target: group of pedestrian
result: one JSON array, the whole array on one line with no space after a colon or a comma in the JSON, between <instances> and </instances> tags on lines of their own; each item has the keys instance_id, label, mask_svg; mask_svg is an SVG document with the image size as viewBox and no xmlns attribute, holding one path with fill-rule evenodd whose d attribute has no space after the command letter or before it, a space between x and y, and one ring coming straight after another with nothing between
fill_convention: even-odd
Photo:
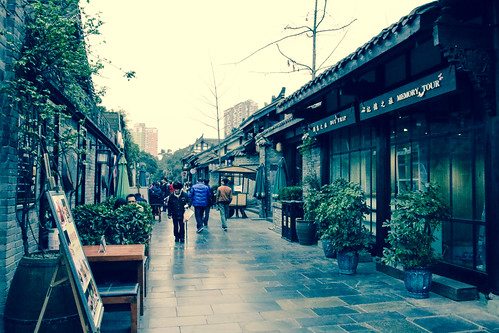
<instances>
[{"instance_id":1,"label":"group of pedestrian","mask_svg":"<svg viewBox=\"0 0 499 333\"><path fill-rule=\"evenodd\" d=\"M174 192L173 184L169 182L166 178L164 178L158 182L154 182L151 186L148 191L149 199L149 203L151 206L153 211L153 215L159 217L159 221L161 222L161 211L166 212L167 208L167 200L170 195Z\"/></svg>"},{"instance_id":2,"label":"group of pedestrian","mask_svg":"<svg viewBox=\"0 0 499 333\"><path fill-rule=\"evenodd\" d=\"M224 178L221 185L217 189L215 194L210 187L208 179L201 179L195 184L191 186L190 182L183 185L179 182L174 182L170 183L164 179L160 182L153 183L149 190L149 202L153 210L153 214L159 216L159 221L161 221L161 208L164 204L164 208L167 212L168 218L173 220L173 233L175 238L175 242L185 242L185 225L186 219L184 213L191 205L194 209L194 214L196 222L197 233L201 233L204 229L208 228L209 217L212 206L218 205L221 216L221 226L224 231L227 231L227 220L229 217L229 205L232 200L232 190L228 185L229 180ZM137 196L135 200L140 200Z\"/></svg>"}]
</instances>

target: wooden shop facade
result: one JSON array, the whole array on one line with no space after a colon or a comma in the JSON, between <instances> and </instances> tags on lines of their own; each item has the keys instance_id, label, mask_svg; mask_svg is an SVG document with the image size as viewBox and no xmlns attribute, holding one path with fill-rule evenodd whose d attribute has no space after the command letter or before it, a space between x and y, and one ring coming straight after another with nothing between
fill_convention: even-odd
<instances>
[{"instance_id":1,"label":"wooden shop facade","mask_svg":"<svg viewBox=\"0 0 499 333\"><path fill-rule=\"evenodd\" d=\"M291 114L296 118L304 118L307 124L305 137L315 142L310 151L314 158L303 158L303 177L314 173L324 185L341 176L362 185L373 211L366 222L377 242L372 253L381 257L387 231L381 224L390 217L392 197L404 190L420 189L426 181L438 184L451 209L452 218L444 223L435 246L443 255L444 261L435 269L436 273L478 286L483 291L499 292L499 150L497 100L499 21L499 3L492 1L437 1L417 8L303 87L278 103L277 112ZM316 160L320 163L316 165L307 162Z\"/></svg>"}]
</instances>

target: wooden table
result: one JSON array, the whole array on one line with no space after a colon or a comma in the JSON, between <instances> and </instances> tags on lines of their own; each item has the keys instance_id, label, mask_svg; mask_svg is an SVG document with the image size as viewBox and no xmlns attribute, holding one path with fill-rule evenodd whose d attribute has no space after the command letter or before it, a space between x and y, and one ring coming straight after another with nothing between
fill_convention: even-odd
<instances>
[{"instance_id":1,"label":"wooden table","mask_svg":"<svg viewBox=\"0 0 499 333\"><path fill-rule=\"evenodd\" d=\"M84 246L84 250L88 261L92 266L92 263L121 263L136 271L137 275L137 281L140 286L140 314L143 315L143 303L145 279L144 265L145 255L145 244L134 244L130 245L107 245L105 253L98 253L99 245Z\"/></svg>"}]
</instances>

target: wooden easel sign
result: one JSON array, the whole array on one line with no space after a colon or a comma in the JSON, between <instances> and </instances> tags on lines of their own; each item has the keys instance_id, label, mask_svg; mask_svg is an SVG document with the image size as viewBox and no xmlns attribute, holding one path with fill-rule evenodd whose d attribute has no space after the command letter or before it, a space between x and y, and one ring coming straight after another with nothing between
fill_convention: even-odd
<instances>
[{"instance_id":1,"label":"wooden easel sign","mask_svg":"<svg viewBox=\"0 0 499 333\"><path fill-rule=\"evenodd\" d=\"M79 298L80 302L76 302L81 321L84 316L91 332L99 332L104 309L103 304L101 299L82 245L71 213L70 207L64 192L54 191L49 191L47 194L51 208L59 233L61 252L66 260L71 272L69 275L74 294ZM82 321L82 325L84 332L88 332L85 326Z\"/></svg>"}]
</instances>

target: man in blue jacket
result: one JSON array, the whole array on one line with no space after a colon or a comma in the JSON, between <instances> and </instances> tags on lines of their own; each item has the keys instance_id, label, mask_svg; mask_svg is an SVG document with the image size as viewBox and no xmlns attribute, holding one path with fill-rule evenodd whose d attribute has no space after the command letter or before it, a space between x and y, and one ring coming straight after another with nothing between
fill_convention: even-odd
<instances>
[{"instance_id":1,"label":"man in blue jacket","mask_svg":"<svg viewBox=\"0 0 499 333\"><path fill-rule=\"evenodd\" d=\"M205 210L208 205L210 194L210 188L205 184L201 178L189 191L189 196L192 201L192 206L194 206L194 210L197 227L197 233L201 233L204 229L203 224L203 214Z\"/></svg>"}]
</instances>

